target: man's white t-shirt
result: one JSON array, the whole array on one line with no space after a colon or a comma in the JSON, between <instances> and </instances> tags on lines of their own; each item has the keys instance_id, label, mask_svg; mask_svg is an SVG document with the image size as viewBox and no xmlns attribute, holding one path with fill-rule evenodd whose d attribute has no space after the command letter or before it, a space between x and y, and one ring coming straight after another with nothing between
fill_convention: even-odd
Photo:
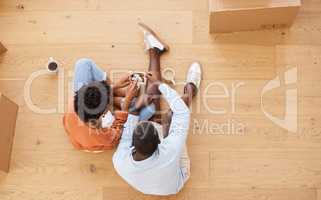
<instances>
[{"instance_id":1,"label":"man's white t-shirt","mask_svg":"<svg viewBox=\"0 0 321 200\"><path fill-rule=\"evenodd\" d=\"M113 157L113 164L118 174L133 187L144 194L159 195L169 195L178 193L182 188L185 181L183 171L180 165L180 159L186 140L188 132L190 117L190 111L184 102L178 94L166 84L160 84L159 89L173 112L172 122L169 131L169 135L159 144L158 148L151 157L142 161L135 161L132 156L133 149L132 144L132 137L134 129L139 121L139 117L134 115L129 115L128 119L124 127L122 137L119 145Z\"/></svg>"}]
</instances>

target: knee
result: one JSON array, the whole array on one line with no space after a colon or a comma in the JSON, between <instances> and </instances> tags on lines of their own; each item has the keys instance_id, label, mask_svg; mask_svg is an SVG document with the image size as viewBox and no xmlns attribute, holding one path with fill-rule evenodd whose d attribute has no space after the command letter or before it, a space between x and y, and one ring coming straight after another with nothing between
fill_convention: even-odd
<instances>
[{"instance_id":1,"label":"knee","mask_svg":"<svg viewBox=\"0 0 321 200\"><path fill-rule=\"evenodd\" d=\"M75 69L77 70L79 68L89 68L91 67L91 63L93 62L91 59L87 58L80 58L82 59L78 59L75 64Z\"/></svg>"},{"instance_id":2,"label":"knee","mask_svg":"<svg viewBox=\"0 0 321 200\"><path fill-rule=\"evenodd\" d=\"M150 105L143 108L140 112L140 116L139 116L141 121L149 120L152 117L156 114L156 108L154 104L150 104Z\"/></svg>"}]
</instances>

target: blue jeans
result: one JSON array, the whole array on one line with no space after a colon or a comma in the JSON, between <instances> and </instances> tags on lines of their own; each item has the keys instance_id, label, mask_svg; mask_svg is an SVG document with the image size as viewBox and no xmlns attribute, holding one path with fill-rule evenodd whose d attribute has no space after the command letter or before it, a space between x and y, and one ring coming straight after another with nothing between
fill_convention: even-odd
<instances>
[{"instance_id":1,"label":"blue jeans","mask_svg":"<svg viewBox=\"0 0 321 200\"><path fill-rule=\"evenodd\" d=\"M94 63L91 59L83 58L77 61L75 65L74 79L73 86L73 91L76 92L83 86L95 81L106 81L107 79L107 73L105 72ZM145 121L150 119L156 112L155 106L156 105L152 104L145 107L141 110L139 114L139 118L141 121ZM132 106L134 105L132 102Z\"/></svg>"},{"instance_id":2,"label":"blue jeans","mask_svg":"<svg viewBox=\"0 0 321 200\"><path fill-rule=\"evenodd\" d=\"M91 60L86 58L82 58L77 61L75 65L74 80L74 92L78 91L81 87L95 81L106 81L107 79L107 74L100 68Z\"/></svg>"}]
</instances>

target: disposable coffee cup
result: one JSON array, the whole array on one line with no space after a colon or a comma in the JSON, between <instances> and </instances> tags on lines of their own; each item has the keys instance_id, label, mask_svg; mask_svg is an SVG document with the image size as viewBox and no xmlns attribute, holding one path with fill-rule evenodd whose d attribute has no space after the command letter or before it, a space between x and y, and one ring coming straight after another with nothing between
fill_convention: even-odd
<instances>
[{"instance_id":1,"label":"disposable coffee cup","mask_svg":"<svg viewBox=\"0 0 321 200\"><path fill-rule=\"evenodd\" d=\"M54 74L58 73L59 69L59 65L58 60L57 62L54 58L50 57L49 59L46 67L48 71L49 72L53 74Z\"/></svg>"}]
</instances>

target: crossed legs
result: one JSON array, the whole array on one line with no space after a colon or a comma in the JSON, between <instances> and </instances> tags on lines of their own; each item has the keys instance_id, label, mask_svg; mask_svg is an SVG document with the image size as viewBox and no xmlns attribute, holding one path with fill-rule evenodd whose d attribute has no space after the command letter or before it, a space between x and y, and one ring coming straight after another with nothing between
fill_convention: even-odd
<instances>
[{"instance_id":1,"label":"crossed legs","mask_svg":"<svg viewBox=\"0 0 321 200\"><path fill-rule=\"evenodd\" d=\"M159 120L160 106L160 93L157 86L153 82L149 81L147 81L146 90L147 99L148 103L153 103L155 106L156 113L152 119L153 121L157 121L158 118ZM153 73L157 77L157 81L161 81L162 77L161 78L160 58L162 54L163 53L159 50L155 48L149 50L149 66L148 71Z\"/></svg>"},{"instance_id":2,"label":"crossed legs","mask_svg":"<svg viewBox=\"0 0 321 200\"><path fill-rule=\"evenodd\" d=\"M164 133L164 137L167 137L169 131L170 123L171 125L172 111L170 111L170 110L161 116L160 115L161 111L160 102L160 93L157 87L157 85L155 85L151 82L147 81L147 85L146 90L147 98L146 103L151 103L155 104L156 114L151 120L156 122L160 122L163 126ZM148 70L149 72L153 72L156 76L157 77L157 81L161 81L162 80L160 63L160 58L162 54L163 53L159 50L155 48L149 50L149 57L150 61ZM187 83L184 88L184 93L181 98L182 98L185 103L188 107L190 106L193 98L196 94L197 92L197 88L191 83Z\"/></svg>"}]
</instances>

